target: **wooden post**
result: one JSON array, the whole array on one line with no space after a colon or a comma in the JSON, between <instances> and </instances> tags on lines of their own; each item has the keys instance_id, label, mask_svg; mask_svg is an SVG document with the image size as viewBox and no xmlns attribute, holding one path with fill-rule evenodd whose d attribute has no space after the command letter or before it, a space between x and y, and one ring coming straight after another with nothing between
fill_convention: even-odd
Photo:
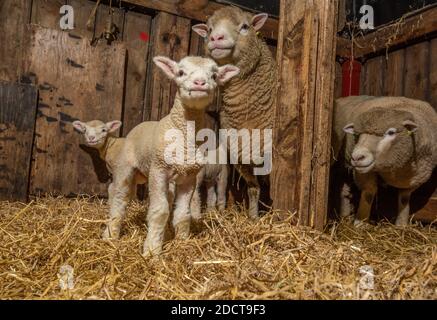
<instances>
[{"instance_id":1,"label":"wooden post","mask_svg":"<svg viewBox=\"0 0 437 320\"><path fill-rule=\"evenodd\" d=\"M326 221L329 184L330 150L335 72L335 58L338 4L338 0L281 0L281 7L277 55L280 85L277 93L278 100L275 114L273 171L271 177L273 205L275 209L297 212L299 217L299 224L322 229Z\"/></svg>"}]
</instances>

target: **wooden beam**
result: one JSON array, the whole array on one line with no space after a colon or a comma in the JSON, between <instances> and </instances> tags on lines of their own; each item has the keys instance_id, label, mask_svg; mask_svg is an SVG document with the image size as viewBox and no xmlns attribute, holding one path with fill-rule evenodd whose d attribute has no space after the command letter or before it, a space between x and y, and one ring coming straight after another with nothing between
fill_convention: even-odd
<instances>
[{"instance_id":1,"label":"wooden beam","mask_svg":"<svg viewBox=\"0 0 437 320\"><path fill-rule=\"evenodd\" d=\"M192 19L204 22L217 10L227 6L216 2L205 0L126 0L125 3L136 5L142 7L165 12ZM278 20L270 17L265 24L261 31L264 37L271 39L277 39L278 31Z\"/></svg>"},{"instance_id":2,"label":"wooden beam","mask_svg":"<svg viewBox=\"0 0 437 320\"><path fill-rule=\"evenodd\" d=\"M314 0L310 1L290 0L281 0L281 7L277 56L280 86L277 93L278 98L275 115L274 135L273 168L271 179L271 191L274 209L298 213L300 224L322 229L325 223L327 214L330 153L331 124L334 90L335 68L335 37L337 24L338 0Z\"/></svg>"},{"instance_id":3,"label":"wooden beam","mask_svg":"<svg viewBox=\"0 0 437 320\"><path fill-rule=\"evenodd\" d=\"M433 6L425 10L410 16L404 19L377 29L377 30L362 37L355 38L353 41L339 37L337 39L337 55L343 57L362 57L389 49L415 40L416 39L424 37L429 34L437 32L437 6Z\"/></svg>"}]
</instances>

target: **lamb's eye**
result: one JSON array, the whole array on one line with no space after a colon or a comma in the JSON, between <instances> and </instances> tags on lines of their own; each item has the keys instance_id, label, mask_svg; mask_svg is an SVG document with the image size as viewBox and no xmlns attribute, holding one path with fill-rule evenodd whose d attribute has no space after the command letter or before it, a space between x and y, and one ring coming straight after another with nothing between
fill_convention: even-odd
<instances>
[{"instance_id":1,"label":"lamb's eye","mask_svg":"<svg viewBox=\"0 0 437 320\"><path fill-rule=\"evenodd\" d=\"M211 26L208 30L209 33L212 33L212 29Z\"/></svg>"},{"instance_id":2,"label":"lamb's eye","mask_svg":"<svg viewBox=\"0 0 437 320\"><path fill-rule=\"evenodd\" d=\"M396 129L389 129L388 131L387 129L386 135L389 136L394 136L396 133Z\"/></svg>"},{"instance_id":3,"label":"lamb's eye","mask_svg":"<svg viewBox=\"0 0 437 320\"><path fill-rule=\"evenodd\" d=\"M104 128L103 127L102 132L107 132L107 130L108 129Z\"/></svg>"},{"instance_id":4,"label":"lamb's eye","mask_svg":"<svg viewBox=\"0 0 437 320\"><path fill-rule=\"evenodd\" d=\"M245 23L244 23L241 28L241 30L243 30L247 31L249 29L249 25Z\"/></svg>"},{"instance_id":5,"label":"lamb's eye","mask_svg":"<svg viewBox=\"0 0 437 320\"><path fill-rule=\"evenodd\" d=\"M217 74L215 73L213 73L212 78L214 80L218 79L217 78Z\"/></svg>"},{"instance_id":6,"label":"lamb's eye","mask_svg":"<svg viewBox=\"0 0 437 320\"><path fill-rule=\"evenodd\" d=\"M185 73L183 70L180 70L179 73L178 73L180 77L186 74Z\"/></svg>"}]
</instances>

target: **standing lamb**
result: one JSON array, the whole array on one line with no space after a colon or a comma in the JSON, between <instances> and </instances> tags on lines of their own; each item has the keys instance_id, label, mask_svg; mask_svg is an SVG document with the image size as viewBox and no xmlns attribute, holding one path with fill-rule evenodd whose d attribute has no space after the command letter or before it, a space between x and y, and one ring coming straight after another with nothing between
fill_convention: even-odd
<instances>
[{"instance_id":1,"label":"standing lamb","mask_svg":"<svg viewBox=\"0 0 437 320\"><path fill-rule=\"evenodd\" d=\"M159 254L162 249L164 233L174 197L175 205L173 216L176 237L183 238L189 236L190 224L190 203L196 182L196 176L203 165L195 161L191 162L184 157L190 150L187 139L188 129L188 122L195 122L196 131L203 127L206 107L212 102L217 84L224 84L240 71L237 67L230 65L219 67L213 60L199 57L186 57L178 63L166 57L156 57L152 60L166 75L176 83L178 87L173 107L168 115L158 122L154 121L144 122L137 126L127 135L125 144L120 155L122 165L114 169L114 183L110 212L110 220L104 233L104 238L118 238L128 199L129 192L136 170L148 177L149 205L147 218L148 224L148 232L144 245L144 255ZM184 152L182 161L169 161L169 147L176 144L170 140L168 135L176 132L182 135L184 141L180 146Z\"/></svg>"},{"instance_id":2,"label":"standing lamb","mask_svg":"<svg viewBox=\"0 0 437 320\"><path fill-rule=\"evenodd\" d=\"M221 128L229 129L234 128L238 130L247 129L251 132L254 129L273 129L275 98L277 83L277 69L276 64L267 45L257 34L268 18L266 13L254 15L247 13L236 7L226 7L216 11L208 20L206 24L196 24L192 29L205 39L206 52L220 65L231 63L239 67L241 71L239 77L235 78L224 87L223 96L223 102L220 113L220 124ZM253 163L249 165L236 165L237 169L248 185L249 207L249 215L253 218L259 217L258 206L260 191L260 185L257 178L253 173ZM263 136L261 132L261 141L263 141ZM241 164L241 152L239 162Z\"/></svg>"},{"instance_id":3,"label":"standing lamb","mask_svg":"<svg viewBox=\"0 0 437 320\"><path fill-rule=\"evenodd\" d=\"M409 202L411 193L428 180L437 164L437 113L427 102L401 97L379 97L359 96L338 99L335 107L333 145L335 154L339 154L340 149L345 151L339 156L344 159L346 166L353 167L354 181L361 190L361 195L355 223L359 224L369 218L374 197L377 191L378 176L387 184L399 189L398 210L396 225L402 226L408 224L410 211ZM347 199L343 199L342 216L347 215L350 207Z\"/></svg>"},{"instance_id":4,"label":"standing lamb","mask_svg":"<svg viewBox=\"0 0 437 320\"><path fill-rule=\"evenodd\" d=\"M109 173L113 176L115 168L121 165L127 165L119 163L122 158L120 155L124 146L126 139L121 137L116 137L113 133L120 128L122 122L117 120L112 121L105 123L99 120L93 120L88 122L84 122L77 120L72 123L74 128L83 135L87 146L97 149L99 153L100 158L105 161ZM146 179L137 169L130 191L130 199L135 199L136 195L136 185L146 183ZM111 198L113 186L112 181L108 188L109 203L111 202Z\"/></svg>"}]
</instances>

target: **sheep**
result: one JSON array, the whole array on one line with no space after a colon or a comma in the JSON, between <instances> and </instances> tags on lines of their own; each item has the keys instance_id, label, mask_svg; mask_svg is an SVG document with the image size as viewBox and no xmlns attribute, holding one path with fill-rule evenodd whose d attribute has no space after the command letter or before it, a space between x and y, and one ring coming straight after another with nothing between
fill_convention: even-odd
<instances>
[{"instance_id":1,"label":"sheep","mask_svg":"<svg viewBox=\"0 0 437 320\"><path fill-rule=\"evenodd\" d=\"M170 147L175 145L174 141L169 141L168 133L181 133L187 141L188 122L195 121L196 131L203 126L206 107L212 102L217 85L223 85L240 71L237 67L230 65L218 67L214 61L208 58L194 57L185 57L180 62L176 62L166 57L158 56L153 58L153 62L167 77L175 82L177 86L177 91L173 106L169 114L159 121L146 121L136 126L126 137L125 143L119 155L118 166L113 169L113 186L111 192L110 217L103 235L104 239L117 239L119 234L134 177L137 171L147 178L149 197L149 206L147 215L148 231L144 244L143 251L144 256L155 255L161 253L165 228L174 199L173 223L175 230L175 236L182 239L188 237L190 228L190 204L196 181L196 176L203 165L196 160L192 162L185 158L185 154L189 151L188 142L179 145L184 152L183 162L169 161Z\"/></svg>"},{"instance_id":2,"label":"sheep","mask_svg":"<svg viewBox=\"0 0 437 320\"><path fill-rule=\"evenodd\" d=\"M240 75L224 87L223 94L223 101L220 112L220 127L227 129L234 128L238 130L246 128L250 131L254 129L272 129L275 109L275 98L277 87L277 66L267 45L257 34L268 18L266 13L251 15L236 7L226 7L215 11L205 24L194 25L192 29L205 39L206 53L210 56L220 65L231 63L240 68ZM248 185L249 209L249 216L256 219L259 215L258 205L260 192L260 184L252 169L254 164L246 165L236 165L237 169Z\"/></svg>"},{"instance_id":3,"label":"sheep","mask_svg":"<svg viewBox=\"0 0 437 320\"><path fill-rule=\"evenodd\" d=\"M121 159L120 155L125 143L126 139L122 137L116 137L113 133L121 127L122 121L116 120L105 123L99 120L94 120L87 122L76 120L72 124L75 129L84 136L86 145L98 150L100 158L105 161L108 170L111 175L113 175L115 166L118 166ZM130 199L133 200L136 196L136 186L139 184L144 184L146 181L145 177L137 170L133 182L130 192ZM109 201L111 201L111 195L113 186L111 182L108 189Z\"/></svg>"},{"instance_id":4,"label":"sheep","mask_svg":"<svg viewBox=\"0 0 437 320\"><path fill-rule=\"evenodd\" d=\"M228 176L228 166L225 164L206 164L199 172L196 179L196 186L191 203L191 216L197 220L201 218L201 204L200 189L204 182L205 183L207 192L207 210L213 210L217 205L218 210L224 210L226 205L226 195Z\"/></svg>"},{"instance_id":5,"label":"sheep","mask_svg":"<svg viewBox=\"0 0 437 320\"><path fill-rule=\"evenodd\" d=\"M334 113L333 140L332 144L334 153L339 159L343 158L347 167L352 169L354 181L361 190L361 196L354 225L360 225L369 219L370 212L374 197L377 191L379 178L389 185L399 189L398 202L398 213L395 224L399 226L404 226L408 224L410 211L409 202L411 193L428 180L437 164L437 113L427 102L401 97L384 97L357 96L353 97L341 98L336 101ZM341 215L347 216L351 207L347 197L349 186L345 185L343 189Z\"/></svg>"}]
</instances>

